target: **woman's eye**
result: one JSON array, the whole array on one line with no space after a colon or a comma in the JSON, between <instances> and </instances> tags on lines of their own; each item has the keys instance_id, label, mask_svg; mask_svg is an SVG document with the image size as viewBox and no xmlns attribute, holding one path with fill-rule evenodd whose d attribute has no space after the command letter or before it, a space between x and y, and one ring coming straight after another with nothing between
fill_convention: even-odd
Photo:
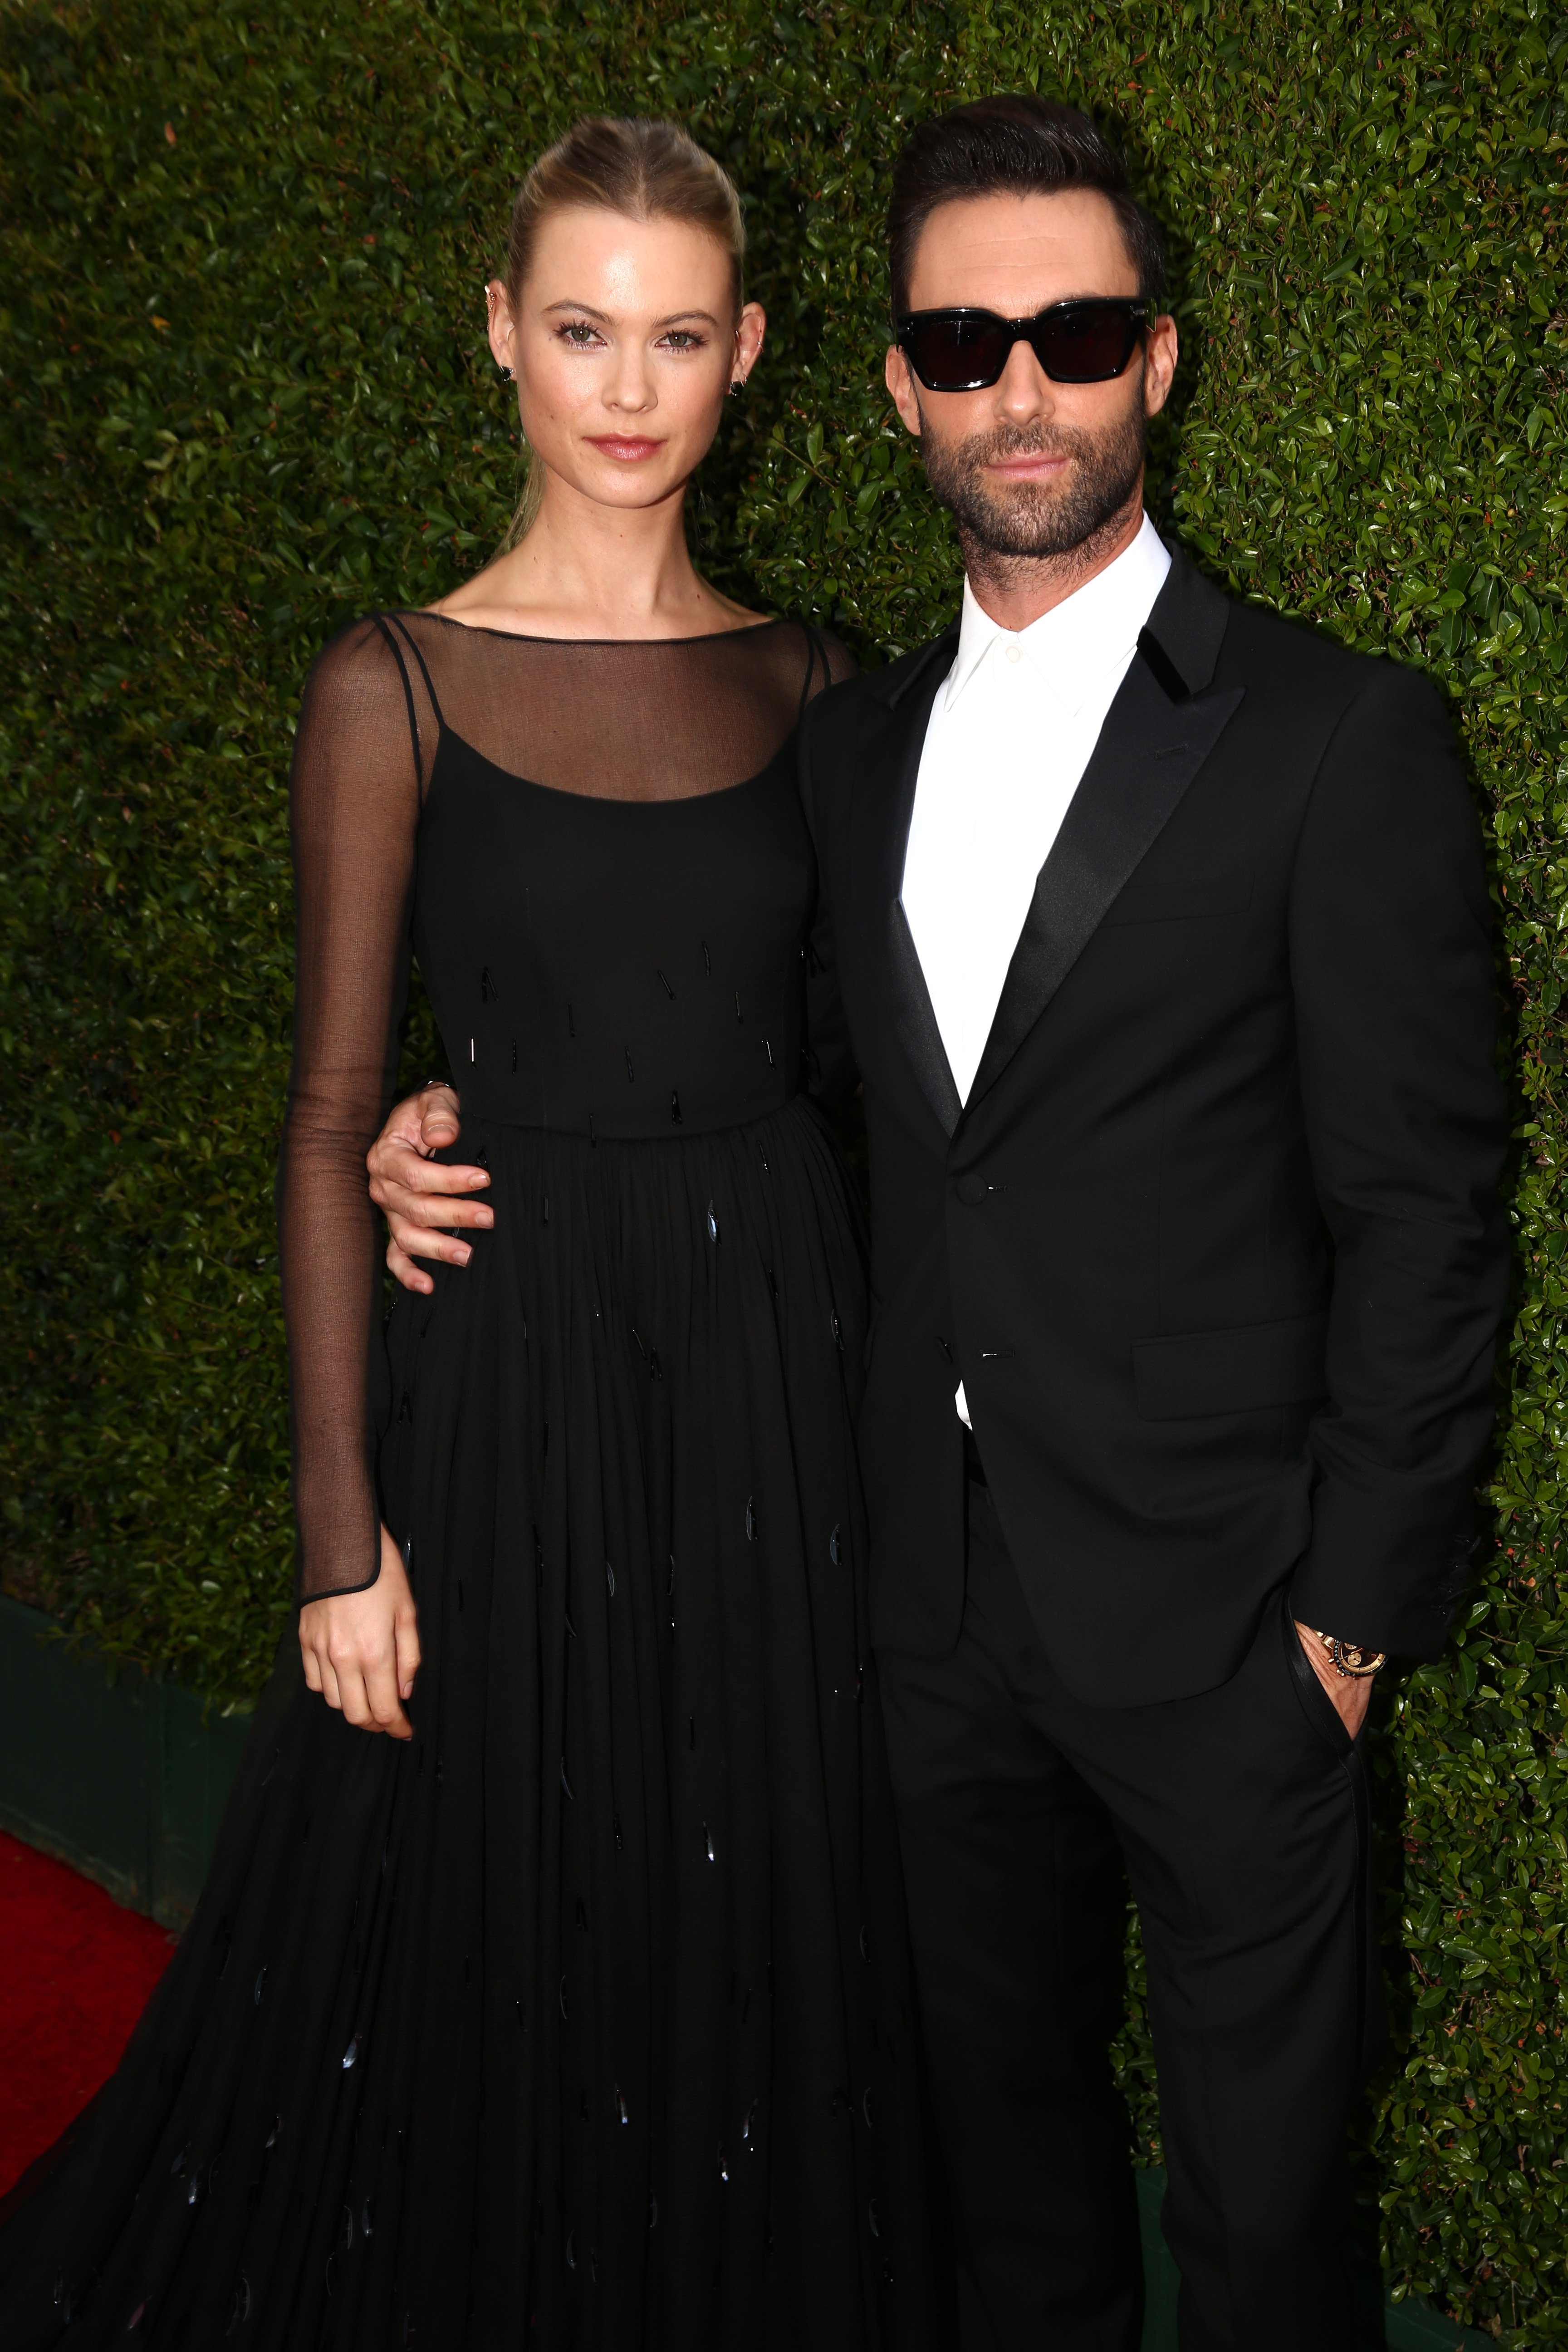
<instances>
[{"instance_id":1,"label":"woman's eye","mask_svg":"<svg viewBox=\"0 0 1568 2352\"><path fill-rule=\"evenodd\" d=\"M586 349L598 340L597 331L587 320L567 321L557 329L558 339L574 348Z\"/></svg>"},{"instance_id":2,"label":"woman's eye","mask_svg":"<svg viewBox=\"0 0 1568 2352\"><path fill-rule=\"evenodd\" d=\"M699 350L703 347L705 340L701 335L692 331L674 330L669 331L660 340L664 347L679 352L685 352Z\"/></svg>"}]
</instances>

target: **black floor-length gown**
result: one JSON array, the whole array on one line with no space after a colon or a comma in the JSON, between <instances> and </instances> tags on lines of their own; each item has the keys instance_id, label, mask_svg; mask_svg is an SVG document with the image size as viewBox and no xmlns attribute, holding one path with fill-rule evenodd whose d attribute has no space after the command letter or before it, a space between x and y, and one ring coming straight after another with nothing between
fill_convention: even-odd
<instances>
[{"instance_id":1,"label":"black floor-length gown","mask_svg":"<svg viewBox=\"0 0 1568 2352\"><path fill-rule=\"evenodd\" d=\"M292 793L300 939L295 1061L279 1190L305 1596L362 1587L374 1577L383 1515L411 1564L424 1655L408 1744L357 1731L308 1691L288 1643L245 1757L200 1907L111 2084L9 2203L0 2228L0 2344L179 2347L605 2347L605 2352L923 2352L932 2337L912 2015L896 1844L865 1620L865 1531L851 1441L868 1326L861 1258L839 1153L802 1086L816 865L794 784L792 733L837 656L790 621L682 642L571 643L514 636L411 613L357 623L321 656L303 705ZM463 1096L462 1156L488 1164L495 1223L465 1270L437 1268L434 1297L400 1297L386 1331L363 1156L384 1112L410 952L416 954Z\"/></svg>"}]
</instances>

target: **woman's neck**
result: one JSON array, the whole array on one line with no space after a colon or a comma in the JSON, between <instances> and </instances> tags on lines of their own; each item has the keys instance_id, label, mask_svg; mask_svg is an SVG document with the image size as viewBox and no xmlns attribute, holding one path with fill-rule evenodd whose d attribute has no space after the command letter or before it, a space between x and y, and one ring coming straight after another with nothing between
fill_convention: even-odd
<instances>
[{"instance_id":1,"label":"woman's neck","mask_svg":"<svg viewBox=\"0 0 1568 2352\"><path fill-rule=\"evenodd\" d=\"M683 495L649 509L622 509L593 501L551 475L538 517L522 541L432 608L449 617L477 626L561 638L652 638L699 635L739 627L755 618L703 581L691 562L685 537Z\"/></svg>"}]
</instances>

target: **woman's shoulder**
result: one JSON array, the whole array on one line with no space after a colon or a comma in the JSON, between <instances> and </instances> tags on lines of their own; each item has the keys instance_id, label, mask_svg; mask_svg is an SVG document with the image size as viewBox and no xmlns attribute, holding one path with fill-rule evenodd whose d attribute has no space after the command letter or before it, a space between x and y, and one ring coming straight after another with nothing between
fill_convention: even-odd
<instances>
[{"instance_id":1,"label":"woman's shoulder","mask_svg":"<svg viewBox=\"0 0 1568 2352\"><path fill-rule=\"evenodd\" d=\"M836 635L805 615L786 614L764 617L732 634L741 642L750 636L760 656L768 656L797 673L802 678L803 699L810 699L826 688L856 674L857 665L849 650Z\"/></svg>"},{"instance_id":2,"label":"woman's shoulder","mask_svg":"<svg viewBox=\"0 0 1568 2352\"><path fill-rule=\"evenodd\" d=\"M400 645L397 623L405 616L374 609L341 624L314 656L307 679L306 691L312 698L344 694L361 695L381 689L399 691L406 660L406 646Z\"/></svg>"},{"instance_id":3,"label":"woman's shoulder","mask_svg":"<svg viewBox=\"0 0 1568 2352\"><path fill-rule=\"evenodd\" d=\"M858 673L858 663L847 646L831 631L802 623L813 639L826 671L825 684L837 684Z\"/></svg>"}]
</instances>

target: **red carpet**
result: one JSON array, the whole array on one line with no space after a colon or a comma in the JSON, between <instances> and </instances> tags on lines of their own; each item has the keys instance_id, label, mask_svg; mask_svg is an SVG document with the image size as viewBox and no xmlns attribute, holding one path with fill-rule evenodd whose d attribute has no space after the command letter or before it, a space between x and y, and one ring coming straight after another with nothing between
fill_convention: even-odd
<instances>
[{"instance_id":1,"label":"red carpet","mask_svg":"<svg viewBox=\"0 0 1568 2352\"><path fill-rule=\"evenodd\" d=\"M174 1948L174 1939L153 1921L118 1906L96 1884L0 1832L0 2194L50 2144L113 2070L132 2028Z\"/></svg>"}]
</instances>

